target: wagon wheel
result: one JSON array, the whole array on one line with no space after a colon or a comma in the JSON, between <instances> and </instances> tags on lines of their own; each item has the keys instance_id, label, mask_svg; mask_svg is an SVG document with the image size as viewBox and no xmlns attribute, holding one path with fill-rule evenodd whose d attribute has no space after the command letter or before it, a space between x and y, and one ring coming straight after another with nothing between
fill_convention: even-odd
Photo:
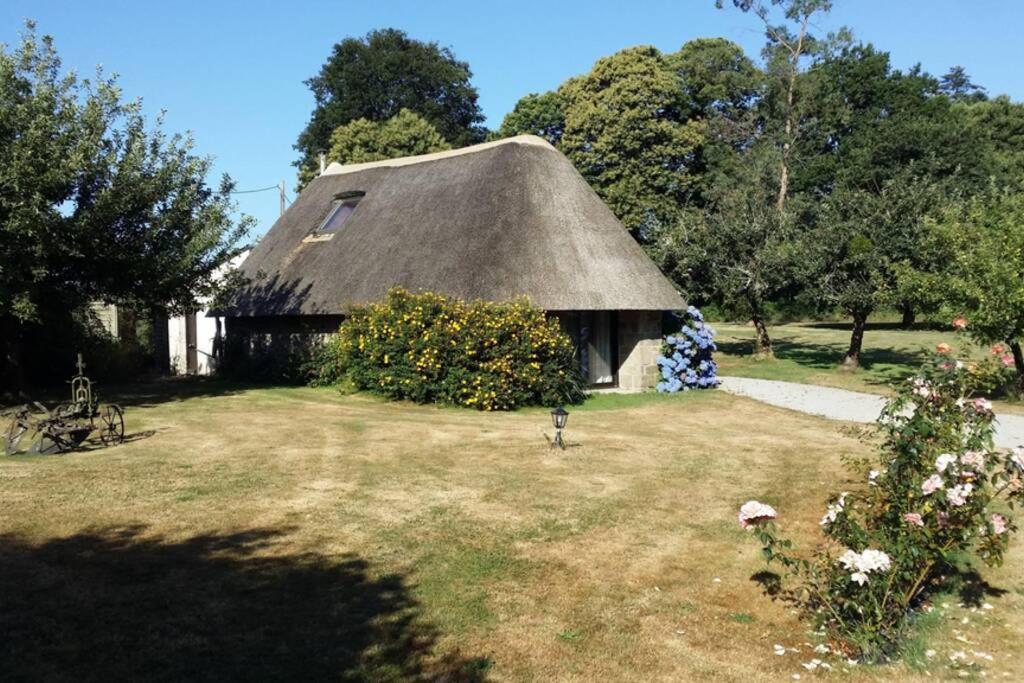
<instances>
[{"instance_id":1,"label":"wagon wheel","mask_svg":"<svg viewBox=\"0 0 1024 683\"><path fill-rule=\"evenodd\" d=\"M103 406L100 412L100 418L99 435L103 443L108 446L122 443L124 439L124 422L122 409L116 405L111 404Z\"/></svg>"}]
</instances>

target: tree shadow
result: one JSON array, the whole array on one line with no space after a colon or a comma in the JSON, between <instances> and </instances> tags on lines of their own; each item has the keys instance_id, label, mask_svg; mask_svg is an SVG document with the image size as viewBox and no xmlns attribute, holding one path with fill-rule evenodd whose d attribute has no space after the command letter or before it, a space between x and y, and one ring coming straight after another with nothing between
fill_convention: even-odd
<instances>
[{"instance_id":1,"label":"tree shadow","mask_svg":"<svg viewBox=\"0 0 1024 683\"><path fill-rule=\"evenodd\" d=\"M482 681L490 662L485 659L467 659L455 652L436 657L437 630L422 619L420 608L401 575L375 575L366 561L352 555L335 558L313 553L283 554L277 545L286 532L264 529L228 534L206 534L178 542L145 534L144 527L88 529L74 536L34 543L14 535L0 535L0 655L6 680L421 680Z\"/></svg>"},{"instance_id":2,"label":"tree shadow","mask_svg":"<svg viewBox=\"0 0 1024 683\"><path fill-rule=\"evenodd\" d=\"M187 376L183 377L166 377L130 384L109 387L110 400L126 408L137 408L150 407L166 403L199 398L207 398L229 396L255 389L283 386L283 384L266 382L246 382L208 376ZM108 394L104 392L104 401Z\"/></svg>"},{"instance_id":3,"label":"tree shadow","mask_svg":"<svg viewBox=\"0 0 1024 683\"><path fill-rule=\"evenodd\" d=\"M874 348L866 346L861 355L860 364L862 370L872 372L874 376L864 378L868 384L883 385L902 380L907 377L927 359L927 352L923 349L916 351L904 349ZM791 361L801 366L815 370L834 370L840 363L846 350L845 345L789 341L785 339L775 339L772 345L777 359ZM752 355L754 351L753 340L716 342L719 351L725 354L737 356Z\"/></svg>"}]
</instances>

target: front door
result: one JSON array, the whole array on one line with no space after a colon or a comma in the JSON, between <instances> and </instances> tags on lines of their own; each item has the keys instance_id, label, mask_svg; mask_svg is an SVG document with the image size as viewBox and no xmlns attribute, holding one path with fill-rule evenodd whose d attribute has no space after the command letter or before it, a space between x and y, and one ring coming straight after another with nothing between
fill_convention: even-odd
<instances>
[{"instance_id":1,"label":"front door","mask_svg":"<svg viewBox=\"0 0 1024 683\"><path fill-rule=\"evenodd\" d=\"M186 373L190 375L195 375L198 371L197 329L196 313L187 313L185 317L186 357Z\"/></svg>"}]
</instances>

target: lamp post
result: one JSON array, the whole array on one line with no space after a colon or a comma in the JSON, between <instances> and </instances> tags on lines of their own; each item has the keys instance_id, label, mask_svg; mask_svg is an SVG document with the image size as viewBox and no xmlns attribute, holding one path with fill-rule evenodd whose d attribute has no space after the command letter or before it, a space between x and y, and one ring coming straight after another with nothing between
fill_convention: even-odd
<instances>
[{"instance_id":1,"label":"lamp post","mask_svg":"<svg viewBox=\"0 0 1024 683\"><path fill-rule=\"evenodd\" d=\"M550 447L558 447L564 450L565 446L563 438L563 430L566 425L569 413L563 407L559 406L551 411L552 420L555 428L555 436Z\"/></svg>"}]
</instances>

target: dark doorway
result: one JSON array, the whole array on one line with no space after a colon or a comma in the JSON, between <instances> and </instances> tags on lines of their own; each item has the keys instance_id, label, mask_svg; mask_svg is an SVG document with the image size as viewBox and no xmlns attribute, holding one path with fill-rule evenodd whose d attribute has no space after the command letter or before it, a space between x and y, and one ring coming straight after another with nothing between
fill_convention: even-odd
<instances>
[{"instance_id":1,"label":"dark doorway","mask_svg":"<svg viewBox=\"0 0 1024 683\"><path fill-rule=\"evenodd\" d=\"M618 317L615 311L573 311L556 313L564 330L573 340L576 345L581 369L588 385L594 387L613 387L618 385Z\"/></svg>"},{"instance_id":2,"label":"dark doorway","mask_svg":"<svg viewBox=\"0 0 1024 683\"><path fill-rule=\"evenodd\" d=\"M198 373L197 327L196 313L188 313L185 315L186 339L186 373L189 375L194 375Z\"/></svg>"}]
</instances>

